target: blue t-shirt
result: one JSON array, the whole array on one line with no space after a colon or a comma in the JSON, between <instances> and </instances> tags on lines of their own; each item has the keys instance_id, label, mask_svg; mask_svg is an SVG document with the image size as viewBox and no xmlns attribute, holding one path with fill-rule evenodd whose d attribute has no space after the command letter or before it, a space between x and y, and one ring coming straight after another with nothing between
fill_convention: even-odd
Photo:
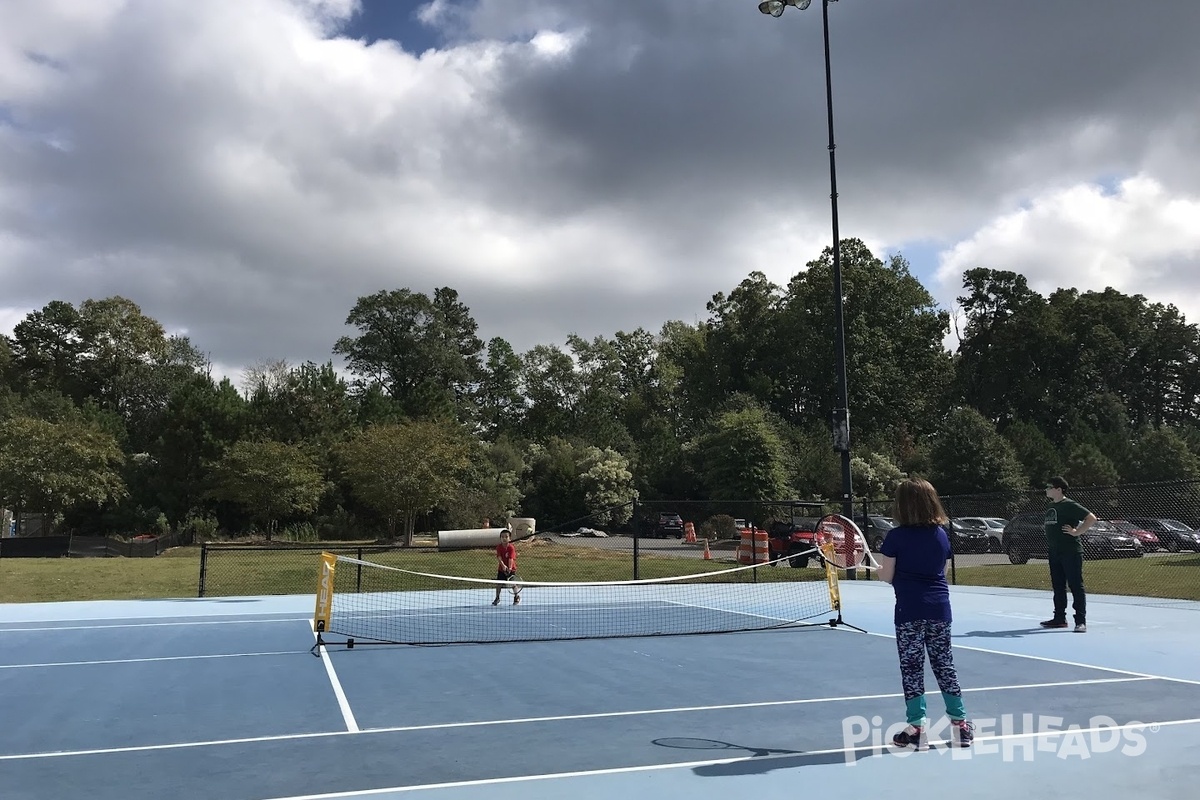
<instances>
[{"instance_id":1,"label":"blue t-shirt","mask_svg":"<svg viewBox=\"0 0 1200 800\"><path fill-rule=\"evenodd\" d=\"M952 621L948 586L945 575L945 563L949 559L951 550L947 533L941 526L898 526L889 530L880 548L881 554L895 559L893 586L896 599L895 624L919 620Z\"/></svg>"}]
</instances>

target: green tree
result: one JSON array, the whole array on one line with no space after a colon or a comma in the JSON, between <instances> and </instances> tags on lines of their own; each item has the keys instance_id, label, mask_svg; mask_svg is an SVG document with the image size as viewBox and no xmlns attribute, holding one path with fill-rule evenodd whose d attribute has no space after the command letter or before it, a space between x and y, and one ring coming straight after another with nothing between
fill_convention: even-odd
<instances>
[{"instance_id":1,"label":"green tree","mask_svg":"<svg viewBox=\"0 0 1200 800\"><path fill-rule=\"evenodd\" d=\"M588 516L586 493L578 471L579 453L573 443L558 437L552 437L544 443L531 443L528 448L529 468L523 485L524 507L527 515L547 522L540 527L553 527L584 519Z\"/></svg>"},{"instance_id":2,"label":"green tree","mask_svg":"<svg viewBox=\"0 0 1200 800\"><path fill-rule=\"evenodd\" d=\"M622 390L622 365L619 352L614 342L603 337L596 337L590 342L572 333L568 339L579 387L579 401L576 409L575 436L601 448L612 448L628 454L633 448L633 442L625 425L625 396Z\"/></svg>"},{"instance_id":3,"label":"green tree","mask_svg":"<svg viewBox=\"0 0 1200 800\"><path fill-rule=\"evenodd\" d=\"M1174 430L1167 428L1146 428L1141 430L1132 447L1131 463L1123 479L1130 482L1163 482L1200 480L1200 458L1190 451L1184 438Z\"/></svg>"},{"instance_id":4,"label":"green tree","mask_svg":"<svg viewBox=\"0 0 1200 800\"><path fill-rule=\"evenodd\" d=\"M1029 288L1026 278L1016 273L979 268L964 273L964 284L967 294L958 298L967 320L955 359L955 394L963 404L976 409L986 418L1002 427L1019 420L1034 424L1045 433L1060 429L1075 401L1061 387L1070 385L1071 379L1066 373L1068 343L1064 333L1062 314L1052 311L1045 299Z\"/></svg>"},{"instance_id":5,"label":"green tree","mask_svg":"<svg viewBox=\"0 0 1200 800\"><path fill-rule=\"evenodd\" d=\"M361 394L376 386L406 415L420 417L455 415L464 420L470 416L469 399L481 376L483 343L476 335L477 325L464 305L460 303L454 290L444 287L436 290L433 298L407 289L379 292L359 299L345 322L360 330L356 337L341 337L334 346L334 353L345 357L350 371L356 376L355 387Z\"/></svg>"},{"instance_id":6,"label":"green tree","mask_svg":"<svg viewBox=\"0 0 1200 800\"><path fill-rule=\"evenodd\" d=\"M471 455L459 489L446 504L446 517L449 524L455 527L468 528L478 527L484 519L492 520L495 525L511 516L519 516L518 510L523 498L520 486L525 467L518 446L505 436L493 443L471 441Z\"/></svg>"},{"instance_id":7,"label":"green tree","mask_svg":"<svg viewBox=\"0 0 1200 800\"><path fill-rule=\"evenodd\" d=\"M1033 424L1019 420L1010 424L1004 431L1004 435L1010 444L1024 472L1030 479L1030 486L1044 486L1051 476L1062 474L1064 457L1046 435Z\"/></svg>"},{"instance_id":8,"label":"green tree","mask_svg":"<svg viewBox=\"0 0 1200 800\"><path fill-rule=\"evenodd\" d=\"M582 392L581 382L570 354L554 346L537 345L522 356L522 382L528 405L524 417L524 437L536 442L548 442L551 438L571 436L576 432Z\"/></svg>"},{"instance_id":9,"label":"green tree","mask_svg":"<svg viewBox=\"0 0 1200 800\"><path fill-rule=\"evenodd\" d=\"M148 481L147 493L172 521L180 521L193 512L200 513L204 504L209 473L213 464L219 463L226 450L244 436L247 423L247 405L228 378L216 383L209 375L197 375L174 391L162 415L159 437L150 449L153 470Z\"/></svg>"},{"instance_id":10,"label":"green tree","mask_svg":"<svg viewBox=\"0 0 1200 800\"><path fill-rule=\"evenodd\" d=\"M229 447L219 461L211 466L209 495L217 500L231 503L240 507L271 536L280 520L297 515L309 514L315 511L327 486L313 456L300 446L267 440L241 440Z\"/></svg>"},{"instance_id":11,"label":"green tree","mask_svg":"<svg viewBox=\"0 0 1200 800\"><path fill-rule=\"evenodd\" d=\"M328 453L338 443L350 435L355 426L355 411L347 383L336 373L330 361L320 366L310 361L291 369L281 362L260 369L254 377L248 407L250 430L262 437L293 444L308 443L317 447L320 453Z\"/></svg>"},{"instance_id":12,"label":"green tree","mask_svg":"<svg viewBox=\"0 0 1200 800\"><path fill-rule=\"evenodd\" d=\"M611 448L588 447L584 452L577 466L583 488L587 511L597 525L609 527L618 527L630 521L634 496L633 477L626 458Z\"/></svg>"},{"instance_id":13,"label":"green tree","mask_svg":"<svg viewBox=\"0 0 1200 800\"><path fill-rule=\"evenodd\" d=\"M711 431L696 442L697 469L711 500L722 502L780 500L789 496L783 442L761 409L752 407L723 414L715 420ZM750 507L736 509L743 516L754 516Z\"/></svg>"},{"instance_id":14,"label":"green tree","mask_svg":"<svg viewBox=\"0 0 1200 800\"><path fill-rule=\"evenodd\" d=\"M1119 476L1117 469L1111 458L1104 454L1095 444L1081 443L1071 447L1065 466L1065 476L1073 487L1096 486L1112 486L1118 482Z\"/></svg>"},{"instance_id":15,"label":"green tree","mask_svg":"<svg viewBox=\"0 0 1200 800\"><path fill-rule=\"evenodd\" d=\"M362 431L339 447L343 472L354 494L364 503L386 517L391 535L395 537L398 523L402 523L405 546L412 546L416 514L431 512L458 494L470 465L471 443L458 424L441 420L412 420L396 424L374 425Z\"/></svg>"},{"instance_id":16,"label":"green tree","mask_svg":"<svg viewBox=\"0 0 1200 800\"><path fill-rule=\"evenodd\" d=\"M755 270L727 296L718 292L707 305L710 316L706 348L716 392L721 394L744 393L764 404L774 404L780 397L782 375L778 372L778 349L781 337L777 333L780 317L781 290L761 272Z\"/></svg>"},{"instance_id":17,"label":"green tree","mask_svg":"<svg viewBox=\"0 0 1200 800\"><path fill-rule=\"evenodd\" d=\"M870 499L887 499L892 497L905 474L898 465L885 455L875 452L869 452L865 454L852 457L852 470L854 477L854 490L858 497Z\"/></svg>"},{"instance_id":18,"label":"green tree","mask_svg":"<svg viewBox=\"0 0 1200 800\"><path fill-rule=\"evenodd\" d=\"M930 478L942 496L1022 490L1028 485L1011 444L998 433L994 424L973 408L960 408L952 412L935 438L930 450Z\"/></svg>"},{"instance_id":19,"label":"green tree","mask_svg":"<svg viewBox=\"0 0 1200 800\"><path fill-rule=\"evenodd\" d=\"M77 418L56 422L26 416L15 416L0 420L0 507L49 513L59 518L66 512L80 505L98 506L120 499L127 491L118 471L125 460L117 443L111 435Z\"/></svg>"},{"instance_id":20,"label":"green tree","mask_svg":"<svg viewBox=\"0 0 1200 800\"><path fill-rule=\"evenodd\" d=\"M901 429L920 435L934 429L944 409L952 373L950 357L943 344L949 325L949 314L938 308L933 297L911 273L908 263L900 256L891 256L886 263L875 256L859 239L846 239L842 244L846 361L854 443L864 444L879 436L895 437ZM774 360L770 371L780 387L771 409L793 424L816 422L828 427L837 395L832 280L832 248L827 249L792 279L780 304L780 313L768 351ZM920 387L916 390L903 390L899 387Z\"/></svg>"},{"instance_id":21,"label":"green tree","mask_svg":"<svg viewBox=\"0 0 1200 800\"><path fill-rule=\"evenodd\" d=\"M495 336L488 342L486 363L483 368L479 389L476 395L480 429L485 436L496 438L505 433L513 433L522 429L524 418L524 399L520 392L521 372L521 360L507 341Z\"/></svg>"},{"instance_id":22,"label":"green tree","mask_svg":"<svg viewBox=\"0 0 1200 800\"><path fill-rule=\"evenodd\" d=\"M87 395L86 383L81 372L81 356L85 346L80 330L81 322L79 313L72 304L62 301L52 301L40 310L31 312L15 326L11 340L12 367L17 388L23 393L42 391L59 393L80 404Z\"/></svg>"}]
</instances>

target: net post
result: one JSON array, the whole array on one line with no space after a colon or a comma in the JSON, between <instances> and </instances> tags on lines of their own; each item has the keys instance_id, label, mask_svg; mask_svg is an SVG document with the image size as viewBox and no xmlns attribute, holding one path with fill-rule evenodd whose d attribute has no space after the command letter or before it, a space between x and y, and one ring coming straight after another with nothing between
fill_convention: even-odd
<instances>
[{"instance_id":1,"label":"net post","mask_svg":"<svg viewBox=\"0 0 1200 800\"><path fill-rule=\"evenodd\" d=\"M316 641L312 653L319 656L320 649L324 644L322 634L328 630L331 620L334 590L334 581L337 557L335 554L326 551L321 553L317 584L313 624L313 629L316 635Z\"/></svg>"},{"instance_id":2,"label":"net post","mask_svg":"<svg viewBox=\"0 0 1200 800\"><path fill-rule=\"evenodd\" d=\"M207 565L208 549L207 542L202 543L200 562L198 596L202 599L205 595L206 569Z\"/></svg>"}]
</instances>

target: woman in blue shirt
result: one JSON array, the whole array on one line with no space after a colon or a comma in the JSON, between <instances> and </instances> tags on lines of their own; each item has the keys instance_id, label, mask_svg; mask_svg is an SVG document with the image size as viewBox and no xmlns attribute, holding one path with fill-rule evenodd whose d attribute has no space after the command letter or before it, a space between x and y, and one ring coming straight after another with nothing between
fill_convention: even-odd
<instances>
[{"instance_id":1,"label":"woman in blue shirt","mask_svg":"<svg viewBox=\"0 0 1200 800\"><path fill-rule=\"evenodd\" d=\"M944 565L950 556L950 543L943 525L948 521L935 489L929 482L922 479L908 479L898 486L895 503L897 525L888 532L880 548L880 578L892 585L895 593L894 622L907 715L907 727L892 739L897 746L922 746L922 735L928 726L924 686L926 652L950 717L952 743L969 748L973 738L973 727L967 719L951 651L951 609Z\"/></svg>"}]
</instances>

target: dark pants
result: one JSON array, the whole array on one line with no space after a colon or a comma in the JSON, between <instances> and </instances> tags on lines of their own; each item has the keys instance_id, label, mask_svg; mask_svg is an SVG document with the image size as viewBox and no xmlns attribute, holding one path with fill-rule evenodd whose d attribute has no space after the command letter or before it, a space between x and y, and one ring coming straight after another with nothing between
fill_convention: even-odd
<instances>
[{"instance_id":1,"label":"dark pants","mask_svg":"<svg viewBox=\"0 0 1200 800\"><path fill-rule=\"evenodd\" d=\"M1083 555L1079 553L1050 553L1049 564L1053 590L1054 614L1055 620L1066 620L1067 591L1069 587L1073 601L1074 616L1076 624L1086 623L1086 597L1083 576Z\"/></svg>"}]
</instances>

